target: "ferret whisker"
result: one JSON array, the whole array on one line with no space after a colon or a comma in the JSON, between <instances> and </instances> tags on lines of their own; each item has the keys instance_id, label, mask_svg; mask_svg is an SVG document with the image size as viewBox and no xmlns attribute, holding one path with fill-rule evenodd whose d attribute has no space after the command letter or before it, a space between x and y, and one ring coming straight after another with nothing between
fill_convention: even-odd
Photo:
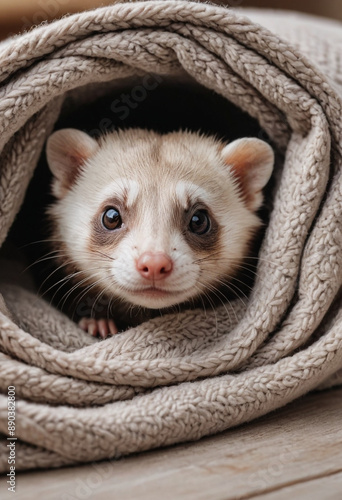
<instances>
[{"instance_id":1,"label":"ferret whisker","mask_svg":"<svg viewBox=\"0 0 342 500\"><path fill-rule=\"evenodd\" d=\"M56 296L63 288L63 287L67 285L72 278L72 276L69 276L67 280L63 281L60 285L55 291L51 298L50 302L50 306L52 304ZM69 292L67 290L62 297L57 305L57 308L59 308L59 305L64 296ZM56 287L58 284L57 282ZM53 288L52 286L51 288Z\"/></svg>"},{"instance_id":2,"label":"ferret whisker","mask_svg":"<svg viewBox=\"0 0 342 500\"><path fill-rule=\"evenodd\" d=\"M51 272L44 280L41 284L38 290L37 294L39 295L41 292L41 290L47 281L52 278L53 275L62 269L70 265L70 262L72 262L72 261L68 261L62 264ZM47 291L46 290L42 296L46 294L52 288L50 287Z\"/></svg>"},{"instance_id":3,"label":"ferret whisker","mask_svg":"<svg viewBox=\"0 0 342 500\"><path fill-rule=\"evenodd\" d=\"M232 277L230 281L228 282L217 277L216 278L214 273L212 273L213 278L214 276L214 281L218 283L219 285L227 288L231 291L236 295L236 298L240 298L236 293L235 291L230 288L230 286L234 286L238 291L238 292L243 294L247 301L249 300L247 295L238 286L234 284L234 280L240 283L248 288L252 291L253 287L248 286L246 283L236 278Z\"/></svg>"},{"instance_id":4,"label":"ferret whisker","mask_svg":"<svg viewBox=\"0 0 342 500\"><path fill-rule=\"evenodd\" d=\"M260 261L268 263L277 267L279 267L279 262L271 261L273 260L263 258L261 257L245 256L242 258L237 258L226 256L222 256L220 252L216 252L216 253L211 254L199 259L197 259L193 261L194 263L210 261L227 261L233 263L237 263L238 266L241 261L246 265L248 265L247 261L249 260L253 260L257 263ZM251 262L250 266L255 266L255 264Z\"/></svg>"},{"instance_id":5,"label":"ferret whisker","mask_svg":"<svg viewBox=\"0 0 342 500\"><path fill-rule=\"evenodd\" d=\"M249 278L251 273L253 276L253 281L258 280L262 283L266 285L267 281L265 277L261 277L259 273L258 272L254 272L250 269L242 267L242 271L239 271L239 275L248 277ZM255 285L251 286L249 286L246 282L239 280L236 276L232 276L231 279L242 283L252 291ZM244 269L247 272L243 272Z\"/></svg>"},{"instance_id":6,"label":"ferret whisker","mask_svg":"<svg viewBox=\"0 0 342 500\"><path fill-rule=\"evenodd\" d=\"M77 309L80 303L84 296L88 293L101 282L105 281L105 278L100 278L83 289L81 291L75 298L74 300L78 299L77 304L76 302L75 310ZM89 277L81 281L75 289L75 287L70 291L69 292L64 299L62 306L62 309L64 306L66 301L72 292L73 292L78 288L83 285L84 282L89 281L89 279L94 279L92 278L94 277L90 276ZM63 298L59 301L61 302Z\"/></svg>"},{"instance_id":7,"label":"ferret whisker","mask_svg":"<svg viewBox=\"0 0 342 500\"><path fill-rule=\"evenodd\" d=\"M113 261L117 260L116 259L110 256L109 255L98 250L94 250L94 252L100 255L105 257L107 259Z\"/></svg>"},{"instance_id":8,"label":"ferret whisker","mask_svg":"<svg viewBox=\"0 0 342 500\"><path fill-rule=\"evenodd\" d=\"M205 318L207 318L207 313L204 300L203 299L202 295L200 292L199 297L202 303L205 315ZM193 305L195 305L195 298L196 297L192 298ZM196 286L197 289L200 290L200 288Z\"/></svg>"},{"instance_id":9,"label":"ferret whisker","mask_svg":"<svg viewBox=\"0 0 342 500\"><path fill-rule=\"evenodd\" d=\"M280 269L284 266L279 262L276 262L269 259L259 258L255 257L245 257L242 262L245 266L249 266L252 268L256 268L259 262L269 264L274 267L278 269ZM248 260L254 261L248 264Z\"/></svg>"},{"instance_id":10,"label":"ferret whisker","mask_svg":"<svg viewBox=\"0 0 342 500\"><path fill-rule=\"evenodd\" d=\"M41 294L41 290L45 283L58 271L64 267L69 266L74 262L72 260L61 265L47 276L40 286L37 293L39 295L40 293L42 297L45 295L57 285L55 283L51 286ZM84 274L88 272L89 271L96 270L99 268L95 267L97 268L90 268L89 270L85 271L84 270L74 271L70 273L64 278L61 281L64 279L68 279L69 282L73 277L83 273Z\"/></svg>"},{"instance_id":11,"label":"ferret whisker","mask_svg":"<svg viewBox=\"0 0 342 500\"><path fill-rule=\"evenodd\" d=\"M107 309L107 320L111 319L113 319L109 317L110 313L112 317L112 311L113 297L110 297L109 302ZM107 289L110 287L107 287L106 290L107 292Z\"/></svg>"},{"instance_id":12,"label":"ferret whisker","mask_svg":"<svg viewBox=\"0 0 342 500\"><path fill-rule=\"evenodd\" d=\"M70 296L77 288L82 287L83 283L84 283L92 279L92 277L88 276L75 284L72 288L64 293L60 299L57 305L58 309L60 305L63 300L63 303L61 309L62 311L66 301ZM64 284L58 288L54 294L51 300L52 301L53 301L58 292L63 288Z\"/></svg>"},{"instance_id":13,"label":"ferret whisker","mask_svg":"<svg viewBox=\"0 0 342 500\"><path fill-rule=\"evenodd\" d=\"M97 294L95 298L91 309L90 316L93 317L93 313L96 306L96 305L99 301L104 295L108 287L104 287L104 289Z\"/></svg>"},{"instance_id":14,"label":"ferret whisker","mask_svg":"<svg viewBox=\"0 0 342 500\"><path fill-rule=\"evenodd\" d=\"M43 260L47 257L55 258L60 255L63 257L68 256L68 254L66 253L61 253L61 251L59 250L53 250L44 254L39 257L24 270L23 272L27 271L30 267Z\"/></svg>"},{"instance_id":15,"label":"ferret whisker","mask_svg":"<svg viewBox=\"0 0 342 500\"><path fill-rule=\"evenodd\" d=\"M244 308L247 308L248 298L244 292L239 287L235 285L231 282L229 283L221 282L220 285L225 288L226 288L230 291L235 295L237 300L238 300L243 304ZM245 303L245 302L241 296L238 294L243 294L247 301L247 303ZM235 289L235 290L232 288L233 286ZM236 289L237 291L237 292L235 291Z\"/></svg>"},{"instance_id":16,"label":"ferret whisker","mask_svg":"<svg viewBox=\"0 0 342 500\"><path fill-rule=\"evenodd\" d=\"M217 251L219 252L215 252L198 259L194 260L193 263L203 262L211 259L216 256L217 256L222 259L221 252Z\"/></svg>"},{"instance_id":17,"label":"ferret whisker","mask_svg":"<svg viewBox=\"0 0 342 500\"><path fill-rule=\"evenodd\" d=\"M66 292L61 298L59 303L62 301L66 294L66 298L68 298L77 288L82 287L84 283L90 280L93 280L95 276L94 274L87 276L79 281L76 282L75 285L73 285L71 289ZM58 292L55 292L55 296L56 294Z\"/></svg>"},{"instance_id":18,"label":"ferret whisker","mask_svg":"<svg viewBox=\"0 0 342 500\"><path fill-rule=\"evenodd\" d=\"M244 307L247 307L247 304L249 300L248 296L244 293L244 291L232 282L227 283L219 281L220 285L226 288L236 295L236 298L240 300L243 303ZM239 294L242 294L245 298L247 302L246 304ZM245 285L242 281L241 283ZM249 288L252 290L252 289L250 286ZM231 288L233 287L234 289Z\"/></svg>"},{"instance_id":19,"label":"ferret whisker","mask_svg":"<svg viewBox=\"0 0 342 500\"><path fill-rule=\"evenodd\" d=\"M228 285L233 285L235 281L242 284L243 285L251 291L253 290L253 287L247 284L247 283L240 280L234 276L224 275L228 278L230 278L230 281L228 282L217 277L217 275L213 272L207 271L208 276L213 276L215 281L219 283L221 285L225 287L230 286ZM241 289L239 289L235 284L235 286L245 297L248 301L248 298Z\"/></svg>"},{"instance_id":20,"label":"ferret whisker","mask_svg":"<svg viewBox=\"0 0 342 500\"><path fill-rule=\"evenodd\" d=\"M56 259L56 255L51 255L53 256L46 256L38 259L29 265L23 270L22 269L21 274L23 274L27 272L29 270L34 266L39 264L40 263L50 260L54 260Z\"/></svg>"},{"instance_id":21,"label":"ferret whisker","mask_svg":"<svg viewBox=\"0 0 342 500\"><path fill-rule=\"evenodd\" d=\"M22 271L21 270L21 274L25 273L34 266L47 261L60 259L64 257L68 257L70 256L66 253L58 253L58 251L53 251L46 254L29 265ZM70 259L69 261L65 262L54 271L56 271L61 269L61 268L76 262L75 259ZM42 287L46 280L48 280L51 276L50 274L46 279L41 285ZM94 260L94 262L98 262L98 258L97 260ZM91 261L91 258L87 260Z\"/></svg>"},{"instance_id":22,"label":"ferret whisker","mask_svg":"<svg viewBox=\"0 0 342 500\"><path fill-rule=\"evenodd\" d=\"M38 244L47 243L56 243L56 242L60 243L64 243L64 241L63 239L53 238L50 238L46 239L38 240L36 241L27 243L18 247L21 250L30 246Z\"/></svg>"},{"instance_id":23,"label":"ferret whisker","mask_svg":"<svg viewBox=\"0 0 342 500\"><path fill-rule=\"evenodd\" d=\"M81 273L81 271L79 272L71 273L61 279L52 285L45 291L39 296L43 297L50 291L61 283L63 284L57 289L54 294L51 301L52 302L55 296L61 288L77 275Z\"/></svg>"},{"instance_id":24,"label":"ferret whisker","mask_svg":"<svg viewBox=\"0 0 342 500\"><path fill-rule=\"evenodd\" d=\"M257 271L253 271L252 269L242 265L238 266L236 266L236 269L238 269L238 275L240 274L247 277L251 274L254 276L263 283L266 283L266 279L261 277L259 273ZM230 280L240 281L236 276L235 274L229 275L230 274L225 274L226 277L232 279ZM250 287L246 282L241 282L252 291L253 287ZM248 273L244 273L239 270L244 270ZM221 262L221 259L217 259L218 262ZM209 269L205 271L209 274ZM212 274L215 275L215 273Z\"/></svg>"},{"instance_id":25,"label":"ferret whisker","mask_svg":"<svg viewBox=\"0 0 342 500\"><path fill-rule=\"evenodd\" d=\"M231 307L232 310L235 315L236 320L238 321L238 319L235 310L232 305L231 302L232 301L227 300L225 296L214 285L204 284L202 283L208 290L216 296L221 303L227 313L227 314L230 320L230 314L226 307L226 303L227 304ZM220 296L217 294L219 294L224 298L226 302L224 302Z\"/></svg>"},{"instance_id":26,"label":"ferret whisker","mask_svg":"<svg viewBox=\"0 0 342 500\"><path fill-rule=\"evenodd\" d=\"M21 270L21 274L23 274L25 273L34 266L47 261L51 260L55 260L59 259L63 257L68 257L68 254L56 254L55 252L55 255L47 255L40 258L35 261L29 265L22 271ZM69 261L68 265L73 262L75 262L73 258L73 261ZM98 262L98 260L94 260L92 261ZM63 265L67 265L66 263L63 263ZM90 261L91 261L91 259L87 259Z\"/></svg>"},{"instance_id":27,"label":"ferret whisker","mask_svg":"<svg viewBox=\"0 0 342 500\"><path fill-rule=\"evenodd\" d=\"M210 306L211 306L212 310L214 314L216 329L216 335L218 332L218 325L217 312L213 302L210 297L206 292L207 291L201 291L201 292L208 301ZM196 286L196 288L197 288L199 289L200 288ZM229 317L229 312L228 315Z\"/></svg>"},{"instance_id":28,"label":"ferret whisker","mask_svg":"<svg viewBox=\"0 0 342 500\"><path fill-rule=\"evenodd\" d=\"M133 318L133 314L135 309L133 304L129 304L128 309L128 313L130 318ZM138 305L137 314L138 314L141 309L140 305L139 307Z\"/></svg>"}]
</instances>

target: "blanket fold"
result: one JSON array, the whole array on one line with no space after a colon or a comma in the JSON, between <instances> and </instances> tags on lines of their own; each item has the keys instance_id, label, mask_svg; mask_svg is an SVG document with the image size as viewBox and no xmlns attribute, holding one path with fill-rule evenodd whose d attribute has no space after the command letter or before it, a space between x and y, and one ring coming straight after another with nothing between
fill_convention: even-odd
<instances>
[{"instance_id":1,"label":"blanket fold","mask_svg":"<svg viewBox=\"0 0 342 500\"><path fill-rule=\"evenodd\" d=\"M0 244L5 240L22 203L45 142L57 120L65 98L78 88L90 99L96 85L116 82L128 77L153 73L170 77L186 78L219 94L256 119L286 160L276 173L278 180L267 230L260 252L255 283L248 300L238 300L210 311L194 310L155 319L102 342L84 335L74 323L34 293L10 284L1 284L0 319L0 433L8 434L7 387L15 385L16 403L17 468L48 467L109 458L208 435L252 419L285 404L316 387L341 383L342 363L342 312L340 291L342 274L341 61L342 38L339 24L291 14L226 8L179 0L153 1L118 4L65 18L4 42L0 50ZM0 470L7 470L6 447L0 447ZM293 27L301 25L301 37Z\"/></svg>"}]
</instances>

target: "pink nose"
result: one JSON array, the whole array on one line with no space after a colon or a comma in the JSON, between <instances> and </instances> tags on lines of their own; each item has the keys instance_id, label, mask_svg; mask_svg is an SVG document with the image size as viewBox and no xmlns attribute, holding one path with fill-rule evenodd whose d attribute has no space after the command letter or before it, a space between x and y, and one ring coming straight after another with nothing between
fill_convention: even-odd
<instances>
[{"instance_id":1,"label":"pink nose","mask_svg":"<svg viewBox=\"0 0 342 500\"><path fill-rule=\"evenodd\" d=\"M156 280L160 280L165 278L171 273L173 266L172 260L167 254L161 253L146 252L141 255L137 261L136 266L141 276L147 279L155 281Z\"/></svg>"}]
</instances>

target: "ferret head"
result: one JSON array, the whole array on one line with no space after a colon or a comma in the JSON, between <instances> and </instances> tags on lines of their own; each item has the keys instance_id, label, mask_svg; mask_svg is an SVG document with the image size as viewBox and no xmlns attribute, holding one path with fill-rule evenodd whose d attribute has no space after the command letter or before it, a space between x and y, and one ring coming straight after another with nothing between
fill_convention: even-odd
<instances>
[{"instance_id":1,"label":"ferret head","mask_svg":"<svg viewBox=\"0 0 342 500\"><path fill-rule=\"evenodd\" d=\"M213 138L194 133L180 131L164 135L139 129L115 132L104 137L98 142L83 132L71 128L55 132L49 139L47 145L47 160L54 176L53 192L57 200L50 210L59 240L63 241L65 256L80 271L79 275L87 284L92 283L109 295L119 297L132 304L154 309L164 308L190 300L211 291L223 281L233 277L260 222L255 213L262 203L262 191L272 172L274 157L272 149L263 141L253 138L239 139L227 145Z\"/></svg>"}]
</instances>

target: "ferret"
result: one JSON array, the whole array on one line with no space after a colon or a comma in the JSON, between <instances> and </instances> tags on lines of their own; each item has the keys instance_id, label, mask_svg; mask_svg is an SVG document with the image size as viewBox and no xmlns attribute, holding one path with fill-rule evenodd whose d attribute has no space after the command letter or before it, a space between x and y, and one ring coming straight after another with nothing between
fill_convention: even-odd
<instances>
[{"instance_id":1,"label":"ferret","mask_svg":"<svg viewBox=\"0 0 342 500\"><path fill-rule=\"evenodd\" d=\"M80 283L90 284L110 299L139 307L144 311L166 311L174 306L194 303L224 283L232 279L244 258L261 221L256 213L263 202L262 190L270 178L274 162L274 153L269 144L256 138L241 138L230 143L196 132L180 131L163 134L141 129L117 130L96 140L84 132L74 129L61 129L49 136L46 149L48 165L53 175L52 190L55 200L48 211L54 227L54 239L59 247L64 262L68 261ZM79 324L85 331L103 338L118 332L116 317L82 318Z\"/></svg>"}]
</instances>

